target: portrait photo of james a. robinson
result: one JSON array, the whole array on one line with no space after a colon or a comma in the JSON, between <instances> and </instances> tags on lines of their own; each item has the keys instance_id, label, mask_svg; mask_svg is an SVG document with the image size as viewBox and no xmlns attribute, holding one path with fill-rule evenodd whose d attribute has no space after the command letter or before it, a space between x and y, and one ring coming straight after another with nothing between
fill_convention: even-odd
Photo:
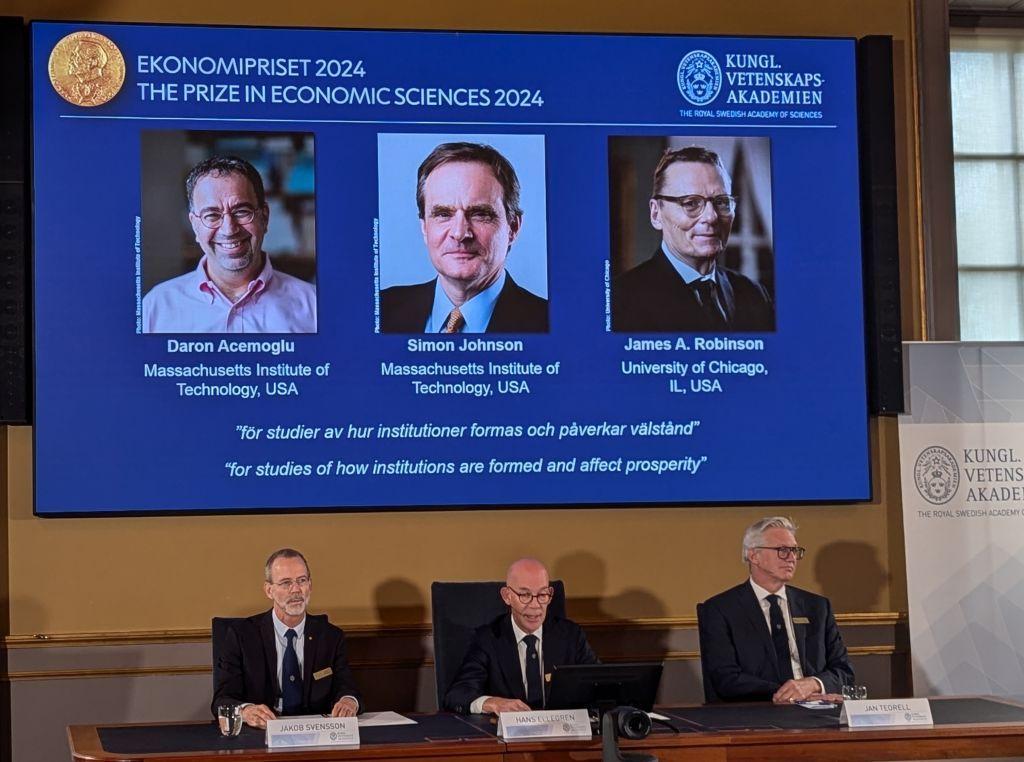
<instances>
[{"instance_id":1,"label":"portrait photo of james a. robinson","mask_svg":"<svg viewBox=\"0 0 1024 762\"><path fill-rule=\"evenodd\" d=\"M769 138L689 136L649 137L610 137L609 141L611 313L611 330L618 332L769 332L775 330L774 273L770 147Z\"/></svg>"}]
</instances>

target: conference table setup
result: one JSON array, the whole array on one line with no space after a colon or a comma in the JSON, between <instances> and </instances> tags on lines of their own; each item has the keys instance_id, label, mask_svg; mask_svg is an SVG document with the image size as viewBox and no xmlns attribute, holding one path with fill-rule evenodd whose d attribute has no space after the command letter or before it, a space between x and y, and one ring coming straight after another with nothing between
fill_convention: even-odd
<instances>
[{"instance_id":1,"label":"conference table setup","mask_svg":"<svg viewBox=\"0 0 1024 762\"><path fill-rule=\"evenodd\" d=\"M792 705L728 704L658 708L657 713L667 719L655 722L649 736L640 740L618 739L623 754L649 754L662 761L809 760L855 761L1008 758L1024 755L1024 703L989 697L945 697L930 699L933 724L925 727L892 727L852 728L840 726L840 708L812 709ZM506 740L498 736L494 717L438 713L407 715L415 724L360 727L358 746L336 747L266 748L264 731L245 726L236 737L222 736L216 722L115 725L74 725L67 728L71 757L75 762L157 760L165 762L195 762L229 757L233 760L424 760L455 759L470 762L553 762L602 759L602 737Z\"/></svg>"}]
</instances>

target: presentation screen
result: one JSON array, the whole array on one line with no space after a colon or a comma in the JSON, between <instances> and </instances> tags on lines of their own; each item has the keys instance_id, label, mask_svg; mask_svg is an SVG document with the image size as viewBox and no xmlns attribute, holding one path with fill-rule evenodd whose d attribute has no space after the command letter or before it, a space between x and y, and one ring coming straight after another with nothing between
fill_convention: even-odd
<instances>
[{"instance_id":1,"label":"presentation screen","mask_svg":"<svg viewBox=\"0 0 1024 762\"><path fill-rule=\"evenodd\" d=\"M42 23L32 24L35 397L35 510L38 515L220 511L852 501L870 498L854 39L316 30Z\"/></svg>"}]
</instances>

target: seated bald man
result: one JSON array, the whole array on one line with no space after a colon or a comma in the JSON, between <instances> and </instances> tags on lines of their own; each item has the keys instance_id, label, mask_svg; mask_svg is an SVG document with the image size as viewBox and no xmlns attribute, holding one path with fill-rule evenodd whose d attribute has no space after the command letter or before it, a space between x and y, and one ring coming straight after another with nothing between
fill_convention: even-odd
<instances>
[{"instance_id":1,"label":"seated bald man","mask_svg":"<svg viewBox=\"0 0 1024 762\"><path fill-rule=\"evenodd\" d=\"M474 638L457 675L445 696L444 709L452 712L482 714L541 709L545 706L549 675L555 666L599 663L598 659L591 649L581 628L575 622L546 614L554 593L546 567L535 559L523 558L509 566L500 595L510 611L476 630Z\"/></svg>"}]
</instances>

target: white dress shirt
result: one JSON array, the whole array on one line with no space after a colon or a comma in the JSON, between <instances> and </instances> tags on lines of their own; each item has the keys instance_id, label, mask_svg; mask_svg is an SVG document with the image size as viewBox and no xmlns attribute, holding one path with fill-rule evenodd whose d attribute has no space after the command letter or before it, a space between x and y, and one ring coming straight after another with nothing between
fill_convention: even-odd
<instances>
[{"instance_id":1,"label":"white dress shirt","mask_svg":"<svg viewBox=\"0 0 1024 762\"><path fill-rule=\"evenodd\" d=\"M796 646L794 627L788 604L786 587L784 586L774 593L780 599L779 603L785 624L787 635L791 666L794 679L800 679L804 677L801 666L799 652ZM770 611L770 603L767 599L772 593L760 586L751 578L750 583L764 615L767 629L771 634ZM824 685L820 679L812 676L819 686L819 692L824 693Z\"/></svg>"},{"instance_id":2,"label":"white dress shirt","mask_svg":"<svg viewBox=\"0 0 1024 762\"><path fill-rule=\"evenodd\" d=\"M524 691L527 684L526 676L527 664L527 646L523 639L529 634L520 628L512 618L512 628L516 640ZM533 633L537 638L536 648L542 688L544 684L544 666L542 646L543 639L542 634L543 625ZM493 697L485 695L477 698L470 706L470 712L474 714L483 714L483 703Z\"/></svg>"}]
</instances>

